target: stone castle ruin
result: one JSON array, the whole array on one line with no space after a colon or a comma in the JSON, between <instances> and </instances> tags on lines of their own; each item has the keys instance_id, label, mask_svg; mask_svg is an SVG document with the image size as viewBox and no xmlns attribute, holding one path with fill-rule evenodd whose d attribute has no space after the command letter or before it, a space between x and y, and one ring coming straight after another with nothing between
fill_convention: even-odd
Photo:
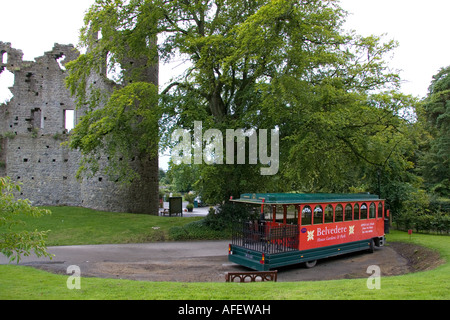
<instances>
[{"instance_id":1,"label":"stone castle ruin","mask_svg":"<svg viewBox=\"0 0 450 320\"><path fill-rule=\"evenodd\" d=\"M22 51L11 47L10 43L0 42L0 74L7 69L14 74L14 84L10 89L13 95L10 101L0 106L0 176L10 176L12 180L22 183L22 191L19 197L29 199L36 206L49 205L53 206L57 205L78 206L107 211L158 214L158 157L146 163L134 164L141 176L140 181L126 187L112 181L100 174L92 178L79 180L75 177L81 156L79 151L60 145L69 137L68 129L75 125L82 115L84 110L76 109L76 102L65 85L66 70L64 66L67 62L75 60L81 54L71 45L55 44L52 50L32 61L24 61ZM115 84L101 79L106 79L106 74L92 75L92 81L110 91ZM158 85L158 65L148 68L145 74L146 80Z\"/></svg>"}]
</instances>

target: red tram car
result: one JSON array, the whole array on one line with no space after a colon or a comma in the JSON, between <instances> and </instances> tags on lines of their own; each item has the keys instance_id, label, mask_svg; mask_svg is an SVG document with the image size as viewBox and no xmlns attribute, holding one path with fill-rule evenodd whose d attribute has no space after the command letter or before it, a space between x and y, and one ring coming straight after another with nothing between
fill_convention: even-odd
<instances>
[{"instance_id":1,"label":"red tram car","mask_svg":"<svg viewBox=\"0 0 450 320\"><path fill-rule=\"evenodd\" d=\"M283 266L302 263L306 263L306 267L313 267L317 260L346 253L364 250L373 251L375 246L382 247L385 242L385 235L388 231L388 219L389 211L385 209L385 201L377 196L369 194L310 194L271 193L267 194L242 194L240 199L231 200L237 203L241 203L260 211L260 220L242 222L233 232L232 242L229 246L229 261L260 271L265 271Z\"/></svg>"}]
</instances>

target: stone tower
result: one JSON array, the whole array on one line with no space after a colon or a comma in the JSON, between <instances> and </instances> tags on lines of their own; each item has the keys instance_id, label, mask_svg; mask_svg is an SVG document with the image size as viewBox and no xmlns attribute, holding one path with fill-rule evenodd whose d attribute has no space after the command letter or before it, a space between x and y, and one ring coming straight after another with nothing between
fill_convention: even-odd
<instances>
[{"instance_id":1,"label":"stone tower","mask_svg":"<svg viewBox=\"0 0 450 320\"><path fill-rule=\"evenodd\" d=\"M0 42L0 73L6 69L14 74L14 85L10 89L14 97L5 105L0 105L0 176L10 176L13 180L23 183L20 198L30 199L34 205L58 205L79 206L107 211L158 214L158 157L132 164L141 175L141 180L127 187L118 184L99 174L92 178L80 181L75 178L80 159L80 152L71 150L60 144L68 139L68 127L76 124L84 111L76 108L75 98L71 96L65 85L66 72L64 65L78 57L80 53L71 45L55 44L52 50L32 61L23 61L23 51L12 48L10 43ZM145 80L158 85L158 64L148 67ZM91 80L106 90L112 89L113 84L103 80L105 75L93 75Z\"/></svg>"}]
</instances>

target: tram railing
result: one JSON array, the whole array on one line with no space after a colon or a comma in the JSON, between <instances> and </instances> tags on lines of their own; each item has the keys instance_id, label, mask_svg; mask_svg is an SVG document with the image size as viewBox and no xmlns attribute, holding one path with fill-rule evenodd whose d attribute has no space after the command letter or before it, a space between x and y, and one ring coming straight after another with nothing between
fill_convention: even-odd
<instances>
[{"instance_id":1,"label":"tram railing","mask_svg":"<svg viewBox=\"0 0 450 320\"><path fill-rule=\"evenodd\" d=\"M232 244L256 251L273 254L298 250L299 242L299 229L298 225L289 225L271 222L272 221L249 221L237 223L233 229Z\"/></svg>"}]
</instances>

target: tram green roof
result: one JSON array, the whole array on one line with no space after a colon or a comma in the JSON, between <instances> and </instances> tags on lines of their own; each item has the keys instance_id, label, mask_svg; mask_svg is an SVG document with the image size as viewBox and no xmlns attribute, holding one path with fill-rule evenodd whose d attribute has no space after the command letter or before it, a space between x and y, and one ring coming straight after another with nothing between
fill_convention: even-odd
<instances>
[{"instance_id":1,"label":"tram green roof","mask_svg":"<svg viewBox=\"0 0 450 320\"><path fill-rule=\"evenodd\" d=\"M245 194L241 194L240 199L233 199L232 201L238 202L260 204L264 201L265 204L292 204L311 203L334 202L342 202L361 201L378 200L380 196L367 193L345 194L316 193L315 194L293 193L247 193Z\"/></svg>"}]
</instances>

